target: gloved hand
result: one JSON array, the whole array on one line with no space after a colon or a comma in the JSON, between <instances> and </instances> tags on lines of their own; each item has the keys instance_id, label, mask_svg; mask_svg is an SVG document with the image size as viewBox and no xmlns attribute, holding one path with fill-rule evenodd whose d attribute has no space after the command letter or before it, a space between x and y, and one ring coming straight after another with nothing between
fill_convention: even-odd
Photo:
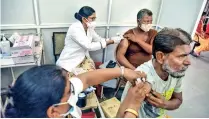
<instances>
[{"instance_id":1,"label":"gloved hand","mask_svg":"<svg viewBox=\"0 0 209 119\"><path fill-rule=\"evenodd\" d=\"M85 91L83 92L87 94L92 92L97 89L91 86L85 90Z\"/></svg>"},{"instance_id":2,"label":"gloved hand","mask_svg":"<svg viewBox=\"0 0 209 119\"><path fill-rule=\"evenodd\" d=\"M111 37L110 39L114 41L114 45L115 44L121 43L119 42L123 39L123 35L122 35L118 33L117 32L117 36Z\"/></svg>"}]
</instances>

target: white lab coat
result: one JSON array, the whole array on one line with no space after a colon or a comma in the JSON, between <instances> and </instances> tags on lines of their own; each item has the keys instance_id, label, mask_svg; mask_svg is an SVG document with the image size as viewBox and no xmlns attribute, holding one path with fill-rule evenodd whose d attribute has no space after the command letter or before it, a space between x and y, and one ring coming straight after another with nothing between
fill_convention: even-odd
<instances>
[{"instance_id":1,"label":"white lab coat","mask_svg":"<svg viewBox=\"0 0 209 119\"><path fill-rule=\"evenodd\" d=\"M70 72L72 72L74 68L75 68L84 60L85 56L90 58L89 51L93 51L101 49L106 47L106 41L105 39L100 37L94 30L88 29L87 30L87 36L86 33L81 22L79 21L78 21L74 23L69 27L65 40L65 44L64 49L63 49L59 58L56 63L59 66Z\"/></svg>"}]
</instances>

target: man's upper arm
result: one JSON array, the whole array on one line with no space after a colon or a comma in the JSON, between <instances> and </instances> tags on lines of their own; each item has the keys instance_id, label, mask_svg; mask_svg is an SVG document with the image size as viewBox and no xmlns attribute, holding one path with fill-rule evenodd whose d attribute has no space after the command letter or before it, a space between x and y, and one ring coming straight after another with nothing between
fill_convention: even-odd
<instances>
[{"instance_id":1,"label":"man's upper arm","mask_svg":"<svg viewBox=\"0 0 209 119\"><path fill-rule=\"evenodd\" d=\"M178 93L174 92L172 95L172 98L170 99L176 98L174 99L179 99L182 103L183 98L182 97L182 92Z\"/></svg>"},{"instance_id":2,"label":"man's upper arm","mask_svg":"<svg viewBox=\"0 0 209 119\"><path fill-rule=\"evenodd\" d=\"M120 43L119 43L116 55L117 56L117 60L120 60L121 56L125 56L126 51L127 51L129 43L127 39L123 39L123 41L122 39Z\"/></svg>"},{"instance_id":3,"label":"man's upper arm","mask_svg":"<svg viewBox=\"0 0 209 119\"><path fill-rule=\"evenodd\" d=\"M172 95L172 98L176 98L180 100L181 102L182 100L182 78L180 79L175 79L178 80L174 89L174 91Z\"/></svg>"},{"instance_id":4,"label":"man's upper arm","mask_svg":"<svg viewBox=\"0 0 209 119\"><path fill-rule=\"evenodd\" d=\"M178 79L174 79L177 80L176 87L175 85L174 92L178 93L182 92L182 78Z\"/></svg>"},{"instance_id":5,"label":"man's upper arm","mask_svg":"<svg viewBox=\"0 0 209 119\"><path fill-rule=\"evenodd\" d=\"M154 78L156 78L152 76L154 75L151 75L149 67L145 67L142 65L141 65L137 67L135 71L140 71L145 72L145 73L147 77L146 81L150 83L153 89L154 88L155 90L155 84L154 86L155 83Z\"/></svg>"},{"instance_id":6,"label":"man's upper arm","mask_svg":"<svg viewBox=\"0 0 209 119\"><path fill-rule=\"evenodd\" d=\"M121 56L125 56L125 54L127 50L129 45L129 41L125 38L122 40L121 41L118 46L118 48L116 53L117 61L119 58L119 61ZM130 30L127 31L123 34L125 35L132 32L131 28Z\"/></svg>"}]
</instances>

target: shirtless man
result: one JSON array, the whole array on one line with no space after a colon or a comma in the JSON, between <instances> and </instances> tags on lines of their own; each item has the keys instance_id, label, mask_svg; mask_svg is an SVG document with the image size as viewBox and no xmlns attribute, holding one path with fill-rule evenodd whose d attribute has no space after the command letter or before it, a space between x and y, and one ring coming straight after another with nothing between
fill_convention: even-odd
<instances>
[{"instance_id":1,"label":"shirtless man","mask_svg":"<svg viewBox=\"0 0 209 119\"><path fill-rule=\"evenodd\" d=\"M117 60L120 64L121 65L134 70L137 67L145 62L149 61L151 59L152 51L152 46L153 40L158 31L151 29L152 19L152 13L150 10L146 9L143 9L139 11L137 15L137 22L138 26L134 28L127 31L124 35L124 37L125 39L121 41L117 50L116 60L117 58Z\"/></svg>"}]
</instances>

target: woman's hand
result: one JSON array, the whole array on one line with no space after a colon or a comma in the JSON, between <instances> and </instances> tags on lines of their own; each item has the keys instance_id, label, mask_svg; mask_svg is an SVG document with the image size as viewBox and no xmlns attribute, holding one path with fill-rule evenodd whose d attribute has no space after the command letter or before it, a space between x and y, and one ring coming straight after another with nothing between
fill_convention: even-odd
<instances>
[{"instance_id":1,"label":"woman's hand","mask_svg":"<svg viewBox=\"0 0 209 119\"><path fill-rule=\"evenodd\" d=\"M110 40L106 41L106 44L107 46L111 44L114 44L114 41L113 40Z\"/></svg>"},{"instance_id":2,"label":"woman's hand","mask_svg":"<svg viewBox=\"0 0 209 119\"><path fill-rule=\"evenodd\" d=\"M125 100L128 100L129 103L127 103L127 108L130 108L136 110L137 112L140 107L142 102L145 98L145 91L143 90L144 84L143 82L137 82L135 86L134 87L130 87L126 96Z\"/></svg>"},{"instance_id":3,"label":"woman's hand","mask_svg":"<svg viewBox=\"0 0 209 119\"><path fill-rule=\"evenodd\" d=\"M151 91L151 84L146 81L146 75L144 72L140 72L134 71L130 69L125 68L124 75L125 78L130 82L131 82L132 86L127 86L131 88L129 88L127 93L123 101L120 106L119 110L117 114L117 117L123 118L125 117L129 118L132 117L136 117L136 115L134 115L131 113L125 113L125 110L129 108L135 110L137 113L139 109L141 105L141 104L144 100L146 95ZM145 80L145 81L137 80L137 78L144 78Z\"/></svg>"},{"instance_id":4,"label":"woman's hand","mask_svg":"<svg viewBox=\"0 0 209 119\"><path fill-rule=\"evenodd\" d=\"M127 107L131 108L138 109L140 105L140 103L144 100L146 95L151 91L151 84L147 82L146 81L147 76L146 75L144 72L140 71L134 71L130 69L126 68L125 67L124 76L132 85L129 90L126 97L130 103L128 104L129 106ZM136 80L138 79L145 79L143 80Z\"/></svg>"},{"instance_id":5,"label":"woman's hand","mask_svg":"<svg viewBox=\"0 0 209 119\"><path fill-rule=\"evenodd\" d=\"M122 104L125 110L126 109L132 109L136 111L137 113L138 111L141 106L141 104L145 98L146 95L150 92L151 88L150 84L146 82L140 82L136 81L136 85L134 87L130 87L124 100ZM128 117L131 118L125 114L125 115L123 116Z\"/></svg>"},{"instance_id":6,"label":"woman's hand","mask_svg":"<svg viewBox=\"0 0 209 119\"><path fill-rule=\"evenodd\" d=\"M133 84L131 85L135 85L135 81L139 78L142 79L142 78L146 79L146 74L144 72L131 70L132 69L125 68L124 73L124 78L126 79L131 83Z\"/></svg>"}]
</instances>

